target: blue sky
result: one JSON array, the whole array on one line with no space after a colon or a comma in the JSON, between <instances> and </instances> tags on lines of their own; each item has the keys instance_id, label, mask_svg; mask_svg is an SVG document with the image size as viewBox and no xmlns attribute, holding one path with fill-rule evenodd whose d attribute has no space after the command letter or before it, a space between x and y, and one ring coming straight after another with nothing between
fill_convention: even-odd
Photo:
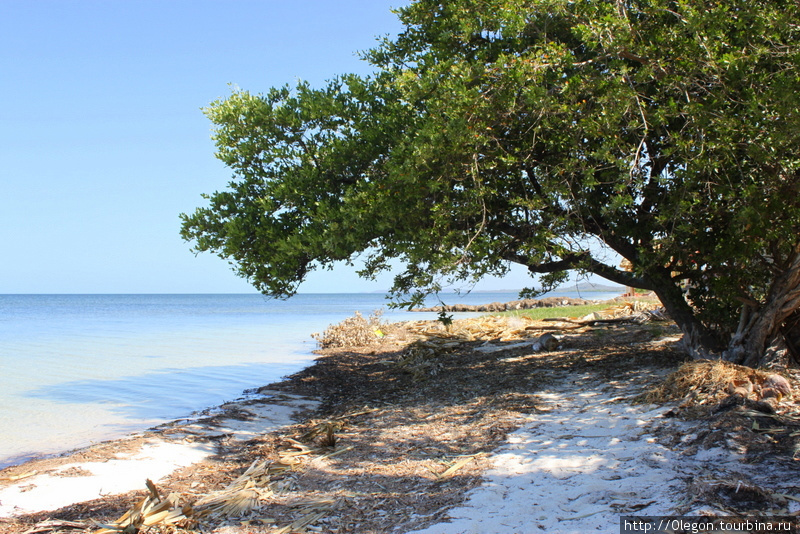
<instances>
[{"instance_id":1,"label":"blue sky","mask_svg":"<svg viewBox=\"0 0 800 534\"><path fill-rule=\"evenodd\" d=\"M204 203L199 194L224 188L231 173L213 157L210 124L199 109L230 93L229 83L256 93L300 79L319 85L336 74L371 70L355 53L374 46L378 36L396 33L401 28L391 9L404 1L143 0L1 0L0 11L0 204L0 293L154 293L251 292L253 288L233 274L224 260L208 254L195 257L179 236L179 215ZM301 292L372 291L387 288L388 278L372 283L362 281L345 267L312 274ZM527 284L522 268L511 277L482 284L481 289L519 288Z\"/></svg>"}]
</instances>

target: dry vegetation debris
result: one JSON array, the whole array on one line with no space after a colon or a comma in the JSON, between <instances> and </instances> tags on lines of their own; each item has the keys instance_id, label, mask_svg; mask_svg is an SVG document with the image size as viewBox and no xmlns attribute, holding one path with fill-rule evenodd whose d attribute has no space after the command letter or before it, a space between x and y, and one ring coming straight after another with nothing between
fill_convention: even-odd
<instances>
[{"instance_id":1,"label":"dry vegetation debris","mask_svg":"<svg viewBox=\"0 0 800 534\"><path fill-rule=\"evenodd\" d=\"M785 371L786 377L771 371L749 368L722 361L698 360L684 363L662 382L638 398L646 402L675 403L675 407L666 414L684 421L683 430L660 433L660 439L677 449L688 459L702 453L707 459L707 470L702 476L694 477L688 484L682 510L710 509L722 514L760 516L789 516L789 505L799 499L789 494L800 490L796 483L800 472L800 387L797 372Z\"/></svg>"},{"instance_id":2,"label":"dry vegetation debris","mask_svg":"<svg viewBox=\"0 0 800 534\"><path fill-rule=\"evenodd\" d=\"M314 333L310 336L316 340L322 348L333 348L371 345L378 342L384 335L383 331L388 325L381 320L381 311L373 312L368 318L364 318L357 310L354 315L337 324L331 325L322 333Z\"/></svg>"},{"instance_id":3,"label":"dry vegetation debris","mask_svg":"<svg viewBox=\"0 0 800 534\"><path fill-rule=\"evenodd\" d=\"M659 403L680 402L676 408L682 415L698 417L724 411L739 406L766 414L784 413L795 408L795 403L784 403L780 401L798 398L797 383L775 372L750 368L719 360L696 360L685 363L660 384L649 391L641 398L646 402Z\"/></svg>"}]
</instances>

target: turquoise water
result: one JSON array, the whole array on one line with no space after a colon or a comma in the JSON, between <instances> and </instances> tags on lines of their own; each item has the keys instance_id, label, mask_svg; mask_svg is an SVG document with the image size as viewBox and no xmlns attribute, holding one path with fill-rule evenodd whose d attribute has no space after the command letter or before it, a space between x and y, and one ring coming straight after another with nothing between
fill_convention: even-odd
<instances>
[{"instance_id":1,"label":"turquoise water","mask_svg":"<svg viewBox=\"0 0 800 534\"><path fill-rule=\"evenodd\" d=\"M287 301L269 300L258 294L229 295L0 295L0 467L38 455L59 452L144 429L239 397L247 390L268 384L307 366L317 345L309 336L359 311L366 316L387 303L381 294L301 294ZM475 304L516 299L515 293L477 293L444 300ZM383 315L388 320L431 319L436 315L393 311ZM609 298L615 294L587 294L584 298Z\"/></svg>"}]
</instances>

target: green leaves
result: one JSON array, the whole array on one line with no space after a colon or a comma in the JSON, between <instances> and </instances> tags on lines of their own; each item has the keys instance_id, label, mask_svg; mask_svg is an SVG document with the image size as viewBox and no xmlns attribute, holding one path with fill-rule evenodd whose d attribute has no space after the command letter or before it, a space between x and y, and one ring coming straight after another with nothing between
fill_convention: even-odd
<instances>
[{"instance_id":1,"label":"green leaves","mask_svg":"<svg viewBox=\"0 0 800 534\"><path fill-rule=\"evenodd\" d=\"M374 78L343 76L316 90L306 84L272 89L262 96L239 90L205 110L215 127L218 156L235 174L227 189L209 196L209 206L183 218L183 234L200 251L210 250L232 260L238 272L268 294L290 295L310 270L369 251L364 276L374 275L394 257L406 266L394 285L397 293L433 292L449 281L470 282L485 275L506 273L509 262L521 263L553 285L567 268L597 273L619 283L654 289L681 321L722 341L736 326L740 302L763 299L782 265L788 265L800 242L799 147L800 143L800 29L798 3L762 0L709 3L639 0L632 2L545 0L418 0L397 11L406 30L363 56L381 70ZM619 255L633 263L633 273L618 269Z\"/></svg>"}]
</instances>

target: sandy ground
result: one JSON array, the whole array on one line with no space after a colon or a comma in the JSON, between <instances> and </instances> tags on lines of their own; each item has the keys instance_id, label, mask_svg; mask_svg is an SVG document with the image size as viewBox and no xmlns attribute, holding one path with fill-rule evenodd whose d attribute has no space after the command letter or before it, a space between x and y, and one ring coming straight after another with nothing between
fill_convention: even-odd
<instances>
[{"instance_id":1,"label":"sandy ground","mask_svg":"<svg viewBox=\"0 0 800 534\"><path fill-rule=\"evenodd\" d=\"M448 520L412 532L416 534L510 534L544 532L551 534L620 533L620 517L662 516L717 517L740 515L749 517L772 516L793 516L795 528L800 527L800 491L793 479L797 474L797 467L784 465L786 471L767 474L764 468L751 463L737 446L687 449L667 446L657 434L671 434L685 443L696 439L705 424L680 422L666 419L675 406L632 405L628 402L620 402L619 391L585 376L572 377L583 382L579 393L565 383L545 394L556 406L551 412L530 416L522 427L508 436L507 442L493 453L482 484L469 492L464 504L448 511ZM755 498L748 491L764 491L762 487L772 487L784 499L778 499L779 506L765 513L760 495ZM698 486L734 489L728 499L703 499L692 482ZM737 499L743 506L737 509Z\"/></svg>"},{"instance_id":2,"label":"sandy ground","mask_svg":"<svg viewBox=\"0 0 800 534\"><path fill-rule=\"evenodd\" d=\"M157 439L146 441L136 453L120 453L104 461L66 463L50 472L26 478L0 490L0 517L58 509L73 504L138 489L143 486L143 474L157 482L179 468L194 464L213 454L213 448L206 443L172 443Z\"/></svg>"},{"instance_id":3,"label":"sandy ground","mask_svg":"<svg viewBox=\"0 0 800 534\"><path fill-rule=\"evenodd\" d=\"M56 510L75 504L142 489L147 479L157 483L177 470L194 465L215 455L217 451L216 441L222 438L235 442L245 441L263 433L270 432L293 423L297 414L313 409L318 405L315 401L278 392L266 391L256 397L229 403L208 411L196 418L173 422L139 435L106 443L72 454L29 462L8 472L0 481L5 486L0 489L0 518Z\"/></svg>"},{"instance_id":4,"label":"sandy ground","mask_svg":"<svg viewBox=\"0 0 800 534\"><path fill-rule=\"evenodd\" d=\"M709 417L681 418L681 403L642 404L641 394L659 383L682 363L670 327L618 327L558 333L559 345L548 350L515 339L487 341L466 332L450 331L434 344L420 344L414 336L400 335L372 348L324 350L317 364L272 387L267 399L230 404L194 420L177 422L146 434L60 458L30 463L0 473L0 532L21 533L52 520L74 521L72 529L90 531L89 519L108 521L141 497L145 476L189 502L220 489L257 461L285 462L288 449L298 454L287 469L253 480L254 505L241 513L185 526L207 532L242 534L285 532L466 534L471 533L617 533L622 515L800 514L800 474L795 457L800 426L796 396L783 402L778 414L756 414L739 405L708 411ZM300 423L289 425L292 415L305 411Z\"/></svg>"},{"instance_id":5,"label":"sandy ground","mask_svg":"<svg viewBox=\"0 0 800 534\"><path fill-rule=\"evenodd\" d=\"M597 532L618 532L620 514L669 515L673 513L682 482L683 469L679 469L676 455L645 432L646 428L662 417L665 407L635 406L617 400L619 391L584 382L579 393L563 384L541 395L554 407L551 411L531 416L523 427L509 435L507 443L493 453L483 484L470 492L464 504L449 511L450 521L413 532L431 534L547 532L553 534Z\"/></svg>"}]
</instances>

